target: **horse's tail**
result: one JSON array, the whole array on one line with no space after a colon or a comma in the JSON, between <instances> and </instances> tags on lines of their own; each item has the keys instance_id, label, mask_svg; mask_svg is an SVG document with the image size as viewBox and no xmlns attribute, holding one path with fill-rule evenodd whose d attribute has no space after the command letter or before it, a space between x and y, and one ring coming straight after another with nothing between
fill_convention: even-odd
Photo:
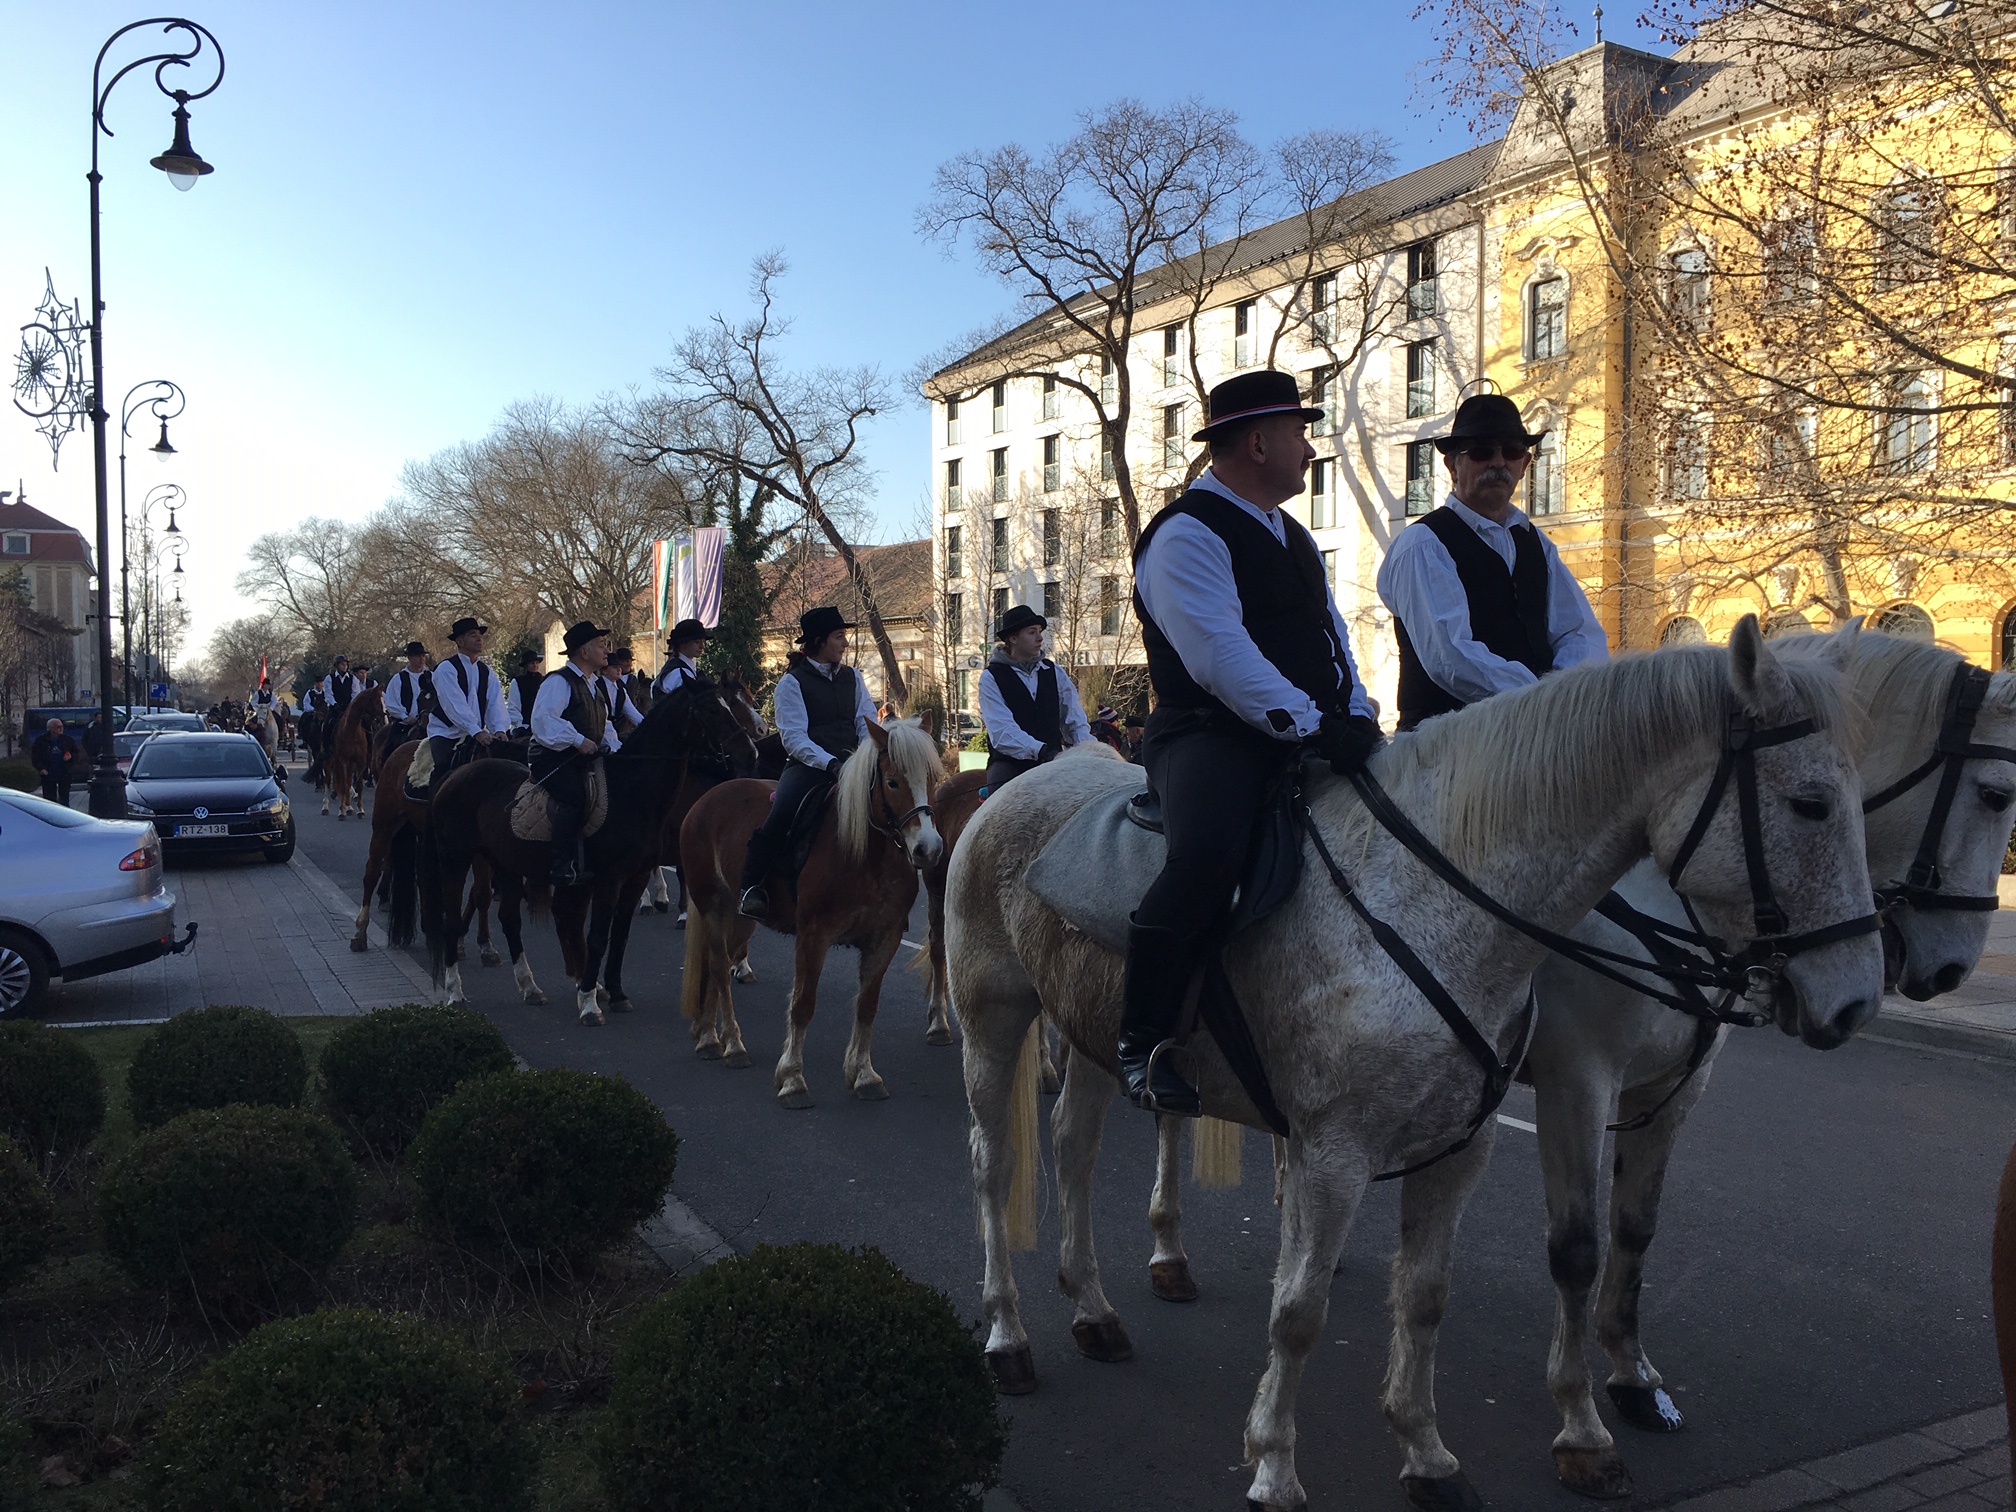
<instances>
[{"instance_id":1,"label":"horse's tail","mask_svg":"<svg viewBox=\"0 0 2016 1512\"><path fill-rule=\"evenodd\" d=\"M1040 1069L1040 1046L1038 1038L1045 1031L1045 1020L1040 1013L1032 1021L1017 1058L1009 1099L1009 1139L1013 1163L1005 1222L1011 1252L1027 1252L1037 1248L1037 1177L1040 1154L1038 1138L1038 1088Z\"/></svg>"},{"instance_id":2,"label":"horse's tail","mask_svg":"<svg viewBox=\"0 0 2016 1512\"><path fill-rule=\"evenodd\" d=\"M389 851L389 877L391 893L391 909L388 927L388 941L393 947L404 948L412 943L416 928L418 855L421 837L413 824L402 822L392 835Z\"/></svg>"},{"instance_id":3,"label":"horse's tail","mask_svg":"<svg viewBox=\"0 0 2016 1512\"><path fill-rule=\"evenodd\" d=\"M1203 1116L1192 1126L1192 1176L1201 1189L1231 1189L1240 1185L1243 1129L1239 1124Z\"/></svg>"}]
</instances>

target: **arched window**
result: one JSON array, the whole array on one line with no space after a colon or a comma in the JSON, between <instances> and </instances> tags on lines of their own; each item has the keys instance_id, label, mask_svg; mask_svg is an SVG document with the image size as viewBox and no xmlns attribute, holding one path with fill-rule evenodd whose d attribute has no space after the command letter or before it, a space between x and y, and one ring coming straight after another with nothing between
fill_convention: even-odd
<instances>
[{"instance_id":1,"label":"arched window","mask_svg":"<svg viewBox=\"0 0 2016 1512\"><path fill-rule=\"evenodd\" d=\"M1790 635L1799 635L1812 633L1813 628L1807 616L1799 610L1787 608L1772 611L1765 617L1762 628L1765 639L1773 639Z\"/></svg>"},{"instance_id":2,"label":"arched window","mask_svg":"<svg viewBox=\"0 0 2016 1512\"><path fill-rule=\"evenodd\" d=\"M1700 621L1689 615L1681 614L1670 619L1661 630L1658 641L1661 646L1706 644L1708 639L1705 630Z\"/></svg>"},{"instance_id":3,"label":"arched window","mask_svg":"<svg viewBox=\"0 0 2016 1512\"><path fill-rule=\"evenodd\" d=\"M1935 626L1931 617L1923 608L1908 602L1898 602L1878 611L1869 618L1869 628L1878 632L1898 637L1930 642L1935 639Z\"/></svg>"},{"instance_id":4,"label":"arched window","mask_svg":"<svg viewBox=\"0 0 2016 1512\"><path fill-rule=\"evenodd\" d=\"M2000 670L2016 672L2016 605L2004 612L1999 637L2000 659L1998 666Z\"/></svg>"}]
</instances>

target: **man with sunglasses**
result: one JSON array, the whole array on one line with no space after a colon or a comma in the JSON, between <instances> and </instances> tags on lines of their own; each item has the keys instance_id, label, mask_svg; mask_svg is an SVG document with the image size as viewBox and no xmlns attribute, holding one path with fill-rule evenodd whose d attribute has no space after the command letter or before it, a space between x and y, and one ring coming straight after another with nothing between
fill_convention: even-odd
<instances>
[{"instance_id":1,"label":"man with sunglasses","mask_svg":"<svg viewBox=\"0 0 2016 1512\"><path fill-rule=\"evenodd\" d=\"M1531 683L1549 672L1608 657L1608 641L1581 587L1564 566L1555 547L1512 502L1543 433L1528 433L1516 405L1507 395L1474 394L1459 406L1449 435L1432 438L1451 475L1448 502L1410 525L1395 538L1377 575L1378 592L1395 619L1400 665L1398 696L1400 730L1410 730L1426 719Z\"/></svg>"}]
</instances>

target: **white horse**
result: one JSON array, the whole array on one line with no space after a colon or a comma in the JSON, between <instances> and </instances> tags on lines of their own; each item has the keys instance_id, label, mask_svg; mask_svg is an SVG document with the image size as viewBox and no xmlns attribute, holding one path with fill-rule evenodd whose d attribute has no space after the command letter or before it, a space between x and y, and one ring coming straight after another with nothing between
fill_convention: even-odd
<instances>
[{"instance_id":1,"label":"white horse","mask_svg":"<svg viewBox=\"0 0 2016 1512\"><path fill-rule=\"evenodd\" d=\"M1523 917L1556 931L1574 926L1638 857L1672 858L1707 796L1730 718L1740 713L1772 728L1812 718L1819 732L1757 753L1761 842L1771 881L1797 932L1868 912L1859 781L1840 740L1845 718L1834 666L1812 659L1781 663L1746 616L1727 650L1699 646L1578 669L1438 720L1375 756L1370 769L1404 811L1479 885ZM1268 1363L1245 1427L1253 1507L1285 1510L1305 1501L1294 1467L1294 1406L1301 1370L1321 1331L1334 1264L1372 1176L1440 1153L1478 1122L1482 1072L1312 861L1300 891L1276 914L1233 941L1223 956L1278 1104L1290 1123ZM947 894L953 999L965 1030L965 1066L986 1269L983 1297L990 1360L1004 1389L1033 1389L1034 1365L1017 1306L1007 1219L1011 1181L1033 1182L1033 1073L1015 1074L1031 1022L1047 1006L1076 1051L1053 1121L1063 1239L1059 1283L1076 1304L1075 1334L1086 1351L1119 1358L1126 1336L1100 1287L1090 1234L1090 1176L1113 1082L1080 1073L1086 1056L1111 1071L1117 1034L1122 962L1065 923L1022 884L1027 865L1082 803L1138 779L1105 763L1056 763L1025 776L983 807L954 856ZM1308 790L1312 820L1374 916L1400 927L1502 1062L1517 1057L1527 984L1542 948L1464 902L1374 823L1347 784L1318 776ZM1874 935L1844 939L1796 956L1783 967L1782 1018L1815 1046L1840 1044L1878 1010L1883 954ZM1718 804L1685 874L1690 897L1710 928L1732 939L1751 933L1751 890L1734 798ZM1207 1113L1256 1126L1262 1121L1208 1036L1194 1037L1193 1067ZM1407 1465L1410 1492L1431 1502L1463 1485L1453 1455Z\"/></svg>"},{"instance_id":2,"label":"white horse","mask_svg":"<svg viewBox=\"0 0 2016 1512\"><path fill-rule=\"evenodd\" d=\"M277 719L271 708L259 708L247 714L245 725L248 732L253 734L270 758L277 758L279 745L279 728Z\"/></svg>"}]
</instances>

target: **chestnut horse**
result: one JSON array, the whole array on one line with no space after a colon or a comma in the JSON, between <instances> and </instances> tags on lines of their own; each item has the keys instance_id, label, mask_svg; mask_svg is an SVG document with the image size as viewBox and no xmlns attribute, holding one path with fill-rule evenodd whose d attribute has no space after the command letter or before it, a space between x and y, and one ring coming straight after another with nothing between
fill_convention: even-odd
<instances>
[{"instance_id":1,"label":"chestnut horse","mask_svg":"<svg viewBox=\"0 0 2016 1512\"><path fill-rule=\"evenodd\" d=\"M405 797L405 778L421 742L414 740L401 745L385 758L374 792L371 814L371 842L364 873L363 904L357 915L350 949L361 953L369 948L368 934L373 896L389 875L390 916L387 927L388 944L397 949L412 944L417 923L418 851L426 834L430 805ZM465 931L471 914L477 923L479 958L484 966L495 966L501 960L490 938L488 912L493 893L488 865L480 860L473 864L471 894L463 915Z\"/></svg>"},{"instance_id":2,"label":"chestnut horse","mask_svg":"<svg viewBox=\"0 0 2016 1512\"><path fill-rule=\"evenodd\" d=\"M804 868L794 880L772 879L769 927L797 938L786 1042L774 1075L779 1105L796 1110L814 1105L803 1072L803 1049L827 952L836 943L860 950L859 984L843 1075L856 1098L879 1099L888 1094L869 1057L881 982L898 946L918 889L918 871L931 865L943 849L928 800L943 771L936 743L913 721L894 722L886 729L870 721L869 736L844 763ZM735 1017L729 984L732 962L744 956L756 922L738 913L744 854L750 836L765 817L775 784L755 780L724 783L693 806L680 835L680 852L691 897L681 1001L700 1056L741 1068L751 1063Z\"/></svg>"},{"instance_id":3,"label":"chestnut horse","mask_svg":"<svg viewBox=\"0 0 2016 1512\"><path fill-rule=\"evenodd\" d=\"M324 763L326 779L321 814L328 815L330 796L335 795L339 822L351 812L363 817L362 793L365 778L369 771L374 740L385 722L382 689L374 687L352 698L339 717L329 735Z\"/></svg>"},{"instance_id":4,"label":"chestnut horse","mask_svg":"<svg viewBox=\"0 0 2016 1512\"><path fill-rule=\"evenodd\" d=\"M432 951L434 978L454 1002L463 1000L459 963L466 922L449 918L446 900L460 897L465 879L478 859L490 864L517 983L527 1002L544 1001L524 954L519 908L521 897L541 908L551 902L567 971L576 978L578 1022L590 1026L604 1023L603 1006L620 1013L633 1007L621 985L621 967L629 926L650 867L656 865L666 814L677 804L691 804L708 783L754 769L754 747L713 683L693 683L655 703L615 755L603 758L609 790L607 819L585 843L592 882L552 899L549 884L551 844L519 839L511 828L510 809L527 774L524 765L487 757L458 769L437 785L430 805L429 840L420 850L422 920Z\"/></svg>"}]
</instances>

